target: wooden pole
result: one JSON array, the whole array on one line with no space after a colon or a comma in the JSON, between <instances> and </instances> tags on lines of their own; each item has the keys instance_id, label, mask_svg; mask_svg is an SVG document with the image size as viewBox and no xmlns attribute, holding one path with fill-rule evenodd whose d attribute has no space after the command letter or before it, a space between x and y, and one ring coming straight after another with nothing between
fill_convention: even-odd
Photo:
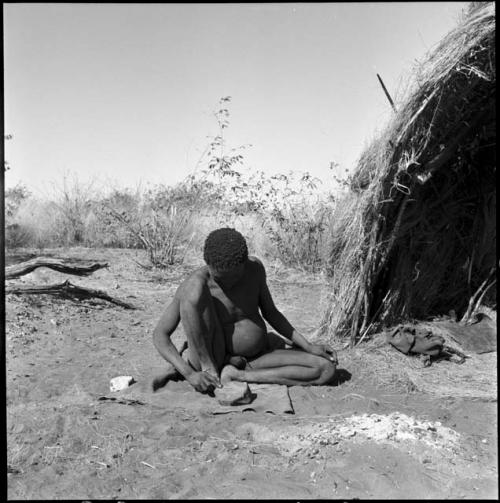
<instances>
[{"instance_id":1,"label":"wooden pole","mask_svg":"<svg viewBox=\"0 0 500 503\"><path fill-rule=\"evenodd\" d=\"M396 109L393 101L389 93L386 88L380 75L378 73L376 74L384 92L390 104L394 111L395 113L396 111Z\"/></svg>"}]
</instances>

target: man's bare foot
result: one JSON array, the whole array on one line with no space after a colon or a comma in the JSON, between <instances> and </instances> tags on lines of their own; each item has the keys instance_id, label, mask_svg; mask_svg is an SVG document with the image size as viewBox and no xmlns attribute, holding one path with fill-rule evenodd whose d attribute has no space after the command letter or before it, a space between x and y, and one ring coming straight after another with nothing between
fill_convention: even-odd
<instances>
[{"instance_id":1,"label":"man's bare foot","mask_svg":"<svg viewBox=\"0 0 500 503\"><path fill-rule=\"evenodd\" d=\"M176 370L174 366L167 362L167 370L160 374L154 377L151 382L151 386L153 393L166 385L169 380L178 381L184 379L182 375ZM188 346L185 340L179 350L179 354L182 356L185 351L187 350Z\"/></svg>"},{"instance_id":2,"label":"man's bare foot","mask_svg":"<svg viewBox=\"0 0 500 503\"><path fill-rule=\"evenodd\" d=\"M239 356L226 356L224 363L224 364L233 366L240 370L241 370L245 369L248 363L245 357Z\"/></svg>"},{"instance_id":3,"label":"man's bare foot","mask_svg":"<svg viewBox=\"0 0 500 503\"><path fill-rule=\"evenodd\" d=\"M238 381L237 377L240 373L240 370L238 369L234 366L230 364L228 364L222 369L220 377L221 384L224 385L232 381Z\"/></svg>"},{"instance_id":4,"label":"man's bare foot","mask_svg":"<svg viewBox=\"0 0 500 503\"><path fill-rule=\"evenodd\" d=\"M182 376L173 366L169 365L167 371L154 377L151 382L151 388L154 393L159 389L165 386L170 380L175 381L181 380Z\"/></svg>"},{"instance_id":5,"label":"man's bare foot","mask_svg":"<svg viewBox=\"0 0 500 503\"><path fill-rule=\"evenodd\" d=\"M247 383L235 380L235 377L241 372L232 365L226 365L221 372L221 382L223 387L214 391L214 393L218 401L222 405L241 405L250 403L253 399L252 393L251 393Z\"/></svg>"}]
</instances>

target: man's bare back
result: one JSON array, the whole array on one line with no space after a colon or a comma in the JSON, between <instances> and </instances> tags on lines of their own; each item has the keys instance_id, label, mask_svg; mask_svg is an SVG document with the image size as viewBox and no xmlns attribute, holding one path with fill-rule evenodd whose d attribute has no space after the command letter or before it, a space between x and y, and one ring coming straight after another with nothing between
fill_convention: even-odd
<instances>
[{"instance_id":1,"label":"man's bare back","mask_svg":"<svg viewBox=\"0 0 500 503\"><path fill-rule=\"evenodd\" d=\"M159 352L172 366L165 376L178 372L199 391L207 392L221 386L221 381L271 382L290 385L323 384L333 377L335 371L336 353L326 345L309 343L289 322L276 307L267 284L265 269L261 261L247 255L245 239L233 229L220 229L210 234L204 247L207 265L196 270L180 285L171 303L167 307L154 332L154 343ZM186 363L169 339L181 320L186 334L189 352ZM291 345L301 349L278 349L276 342L279 338L274 334L268 333L264 319ZM221 245L225 254L208 253L221 243L221 236L239 248L224 250L225 242ZM158 378L155 383L160 384L166 379Z\"/></svg>"}]
</instances>

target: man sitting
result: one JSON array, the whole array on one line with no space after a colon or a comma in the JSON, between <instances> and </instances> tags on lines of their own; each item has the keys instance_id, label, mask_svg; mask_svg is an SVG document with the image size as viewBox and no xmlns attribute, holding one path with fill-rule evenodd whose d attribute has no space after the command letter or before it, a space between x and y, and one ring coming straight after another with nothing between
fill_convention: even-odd
<instances>
[{"instance_id":1,"label":"man sitting","mask_svg":"<svg viewBox=\"0 0 500 503\"><path fill-rule=\"evenodd\" d=\"M310 343L296 330L276 307L266 281L266 272L261 260L249 255L245 238L232 228L222 228L209 233L204 245L204 258L206 265L196 270L179 286L171 303L167 306L154 331L153 338L154 344L161 355L170 365L166 373L152 380L154 390L164 385L169 379L182 376L199 392L210 393L232 381L255 383L273 383L285 385L324 385L334 377L337 361L336 352L327 345ZM170 338L181 321L187 340L187 362L181 355ZM265 319L284 339L271 332L266 331ZM292 347L286 350L284 340Z\"/></svg>"}]
</instances>

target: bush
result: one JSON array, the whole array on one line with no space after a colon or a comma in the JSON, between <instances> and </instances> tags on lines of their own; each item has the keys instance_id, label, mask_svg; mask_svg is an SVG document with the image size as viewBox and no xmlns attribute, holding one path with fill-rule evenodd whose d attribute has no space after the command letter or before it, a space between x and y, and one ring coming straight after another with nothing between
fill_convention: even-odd
<instances>
[{"instance_id":1,"label":"bush","mask_svg":"<svg viewBox=\"0 0 500 503\"><path fill-rule=\"evenodd\" d=\"M31 196L21 203L14 214L6 222L6 237L5 242L7 248L24 247L34 247L42 249L48 246L57 246L60 244L58 240L58 208L53 202L40 200Z\"/></svg>"},{"instance_id":2,"label":"bush","mask_svg":"<svg viewBox=\"0 0 500 503\"><path fill-rule=\"evenodd\" d=\"M112 199L103 201L101 206L106 217L107 226L111 224L126 234L131 243L147 250L151 266L161 268L167 267L183 261L191 223L192 210L183 206L174 203L173 190L164 186L159 185L137 198L129 200L126 208L115 203ZM113 197L116 201L116 193Z\"/></svg>"},{"instance_id":3,"label":"bush","mask_svg":"<svg viewBox=\"0 0 500 503\"><path fill-rule=\"evenodd\" d=\"M266 218L267 228L271 241L275 244L279 257L284 264L302 269L311 272L318 272L324 269L325 259L325 232L327 228L328 212L327 208L312 208L305 205L295 205L282 210L277 208Z\"/></svg>"},{"instance_id":4,"label":"bush","mask_svg":"<svg viewBox=\"0 0 500 503\"><path fill-rule=\"evenodd\" d=\"M22 203L31 197L31 193L25 185L19 182L15 187L7 189L5 192L5 214L6 222L8 222L14 218Z\"/></svg>"},{"instance_id":5,"label":"bush","mask_svg":"<svg viewBox=\"0 0 500 503\"><path fill-rule=\"evenodd\" d=\"M86 183L80 182L76 176L70 181L64 175L62 186L55 186L56 198L54 204L58 207L56 228L57 240L58 244L69 246L74 245L84 245L86 240L86 231L85 222L96 200L100 197L96 193L93 181Z\"/></svg>"},{"instance_id":6,"label":"bush","mask_svg":"<svg viewBox=\"0 0 500 503\"><path fill-rule=\"evenodd\" d=\"M10 246L72 246L142 248L147 250L151 267L164 268L183 261L188 248L201 252L206 235L216 227L236 227L247 239L250 251L260 256L277 257L286 265L317 273L325 269L325 239L331 224L334 200L319 197L316 180L306 173L298 177L292 173L269 176L261 171L245 169L243 154L248 145L231 148L226 145L226 133L229 126L229 96L220 100L215 115L219 132L210 138L209 143L194 172L183 181L174 186L157 185L145 191L115 188L105 195L94 190L95 182L81 183L76 176L69 180L65 175L61 186L55 186L55 197L53 201L31 201L31 197L25 186L19 186L6 193L7 216L6 243Z\"/></svg>"},{"instance_id":7,"label":"bush","mask_svg":"<svg viewBox=\"0 0 500 503\"><path fill-rule=\"evenodd\" d=\"M298 177L292 173L267 176L262 172L255 172L247 175L244 173L233 179L233 184L228 184L226 198L231 210L240 215L252 213L258 215L265 233L274 246L277 257L286 265L300 268L310 272L324 271L326 262L326 242L327 230L330 226L330 216L333 210L335 201L332 197L320 198L316 187L319 181L304 173Z\"/></svg>"},{"instance_id":8,"label":"bush","mask_svg":"<svg viewBox=\"0 0 500 503\"><path fill-rule=\"evenodd\" d=\"M5 247L14 249L17 248L30 246L33 242L33 238L32 234L29 229L17 223L13 223L11 224L7 224L5 228Z\"/></svg>"},{"instance_id":9,"label":"bush","mask_svg":"<svg viewBox=\"0 0 500 503\"><path fill-rule=\"evenodd\" d=\"M86 233L86 243L90 246L110 247L121 248L138 248L142 247L140 240L132 233L127 228L120 220L113 216L110 209L117 213L132 216L138 214L139 208L141 201L141 194L139 189L134 190L128 189L118 189L114 188L110 194L103 197L93 205L90 212L87 216L85 223Z\"/></svg>"}]
</instances>

